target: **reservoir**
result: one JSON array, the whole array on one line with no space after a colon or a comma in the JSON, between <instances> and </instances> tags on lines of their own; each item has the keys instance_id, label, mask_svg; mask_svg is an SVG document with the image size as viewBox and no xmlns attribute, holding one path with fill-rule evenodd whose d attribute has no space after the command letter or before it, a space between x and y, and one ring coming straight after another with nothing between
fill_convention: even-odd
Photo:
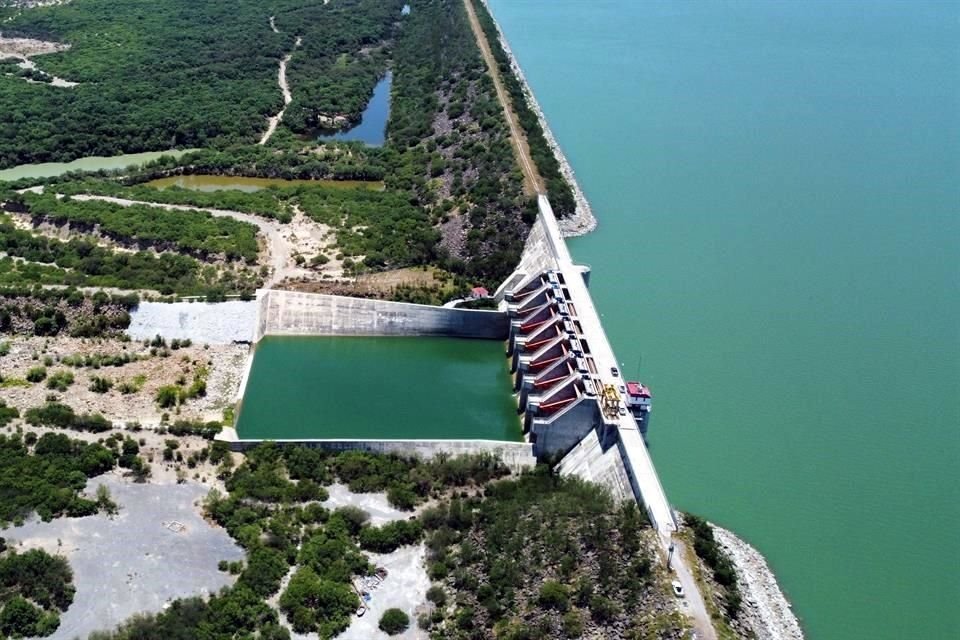
<instances>
[{"instance_id":1,"label":"reservoir","mask_svg":"<svg viewBox=\"0 0 960 640\"><path fill-rule=\"evenodd\" d=\"M384 189L384 183L380 181L330 180L288 180L284 179L243 177L197 174L199 175L180 175L157 179L146 183L146 186L162 189L173 187L202 192L212 192L226 190L232 190L250 193L269 188L284 188L302 186L318 186L328 188L360 188L380 191Z\"/></svg>"},{"instance_id":2,"label":"reservoir","mask_svg":"<svg viewBox=\"0 0 960 640\"><path fill-rule=\"evenodd\" d=\"M374 89L373 95L363 112L359 123L345 131L327 132L320 130L320 139L326 139L342 141L360 141L372 146L382 146L386 138L386 127L390 111L390 95L392 83L392 72L388 71L378 82Z\"/></svg>"},{"instance_id":3,"label":"reservoir","mask_svg":"<svg viewBox=\"0 0 960 640\"><path fill-rule=\"evenodd\" d=\"M266 336L256 346L254 360L238 417L237 431L240 439L480 439L522 441L521 425L511 393L512 387L503 342L429 337L294 337Z\"/></svg>"},{"instance_id":4,"label":"reservoir","mask_svg":"<svg viewBox=\"0 0 960 640\"><path fill-rule=\"evenodd\" d=\"M874 0L868 3L816 0L800 3L751 0L729 3L539 0L489 2L600 222L596 232L570 242L574 259L592 265L591 290L616 354L653 389L656 408L649 435L651 452L670 501L735 531L766 555L811 640L951 638L960 626L960 558L955 547L960 521L960 248L960 6L955 2Z\"/></svg>"},{"instance_id":5,"label":"reservoir","mask_svg":"<svg viewBox=\"0 0 960 640\"><path fill-rule=\"evenodd\" d=\"M163 156L179 157L192 150L169 150L162 151L125 154L107 157L91 156L64 163L44 163L21 165L0 171L0 181L12 181L24 178L31 178L54 177L72 171L83 171L116 170L139 165L155 160Z\"/></svg>"}]
</instances>

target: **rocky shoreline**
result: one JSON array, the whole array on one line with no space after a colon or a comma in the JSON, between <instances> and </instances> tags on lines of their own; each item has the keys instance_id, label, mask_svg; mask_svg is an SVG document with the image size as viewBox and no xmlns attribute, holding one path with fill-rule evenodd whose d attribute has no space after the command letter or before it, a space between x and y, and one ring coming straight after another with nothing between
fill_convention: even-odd
<instances>
[{"instance_id":1,"label":"rocky shoreline","mask_svg":"<svg viewBox=\"0 0 960 640\"><path fill-rule=\"evenodd\" d=\"M595 229L598 222L577 180L573 169L552 132L540 106L527 81L524 74L511 49L498 23L494 20L500 45L509 59L512 72L520 83L529 106L537 116L545 137L561 168L561 173L571 186L576 204L575 214L558 220L561 231L565 237L585 235ZM486 0L480 0L492 16L494 15Z\"/></svg>"},{"instance_id":2,"label":"rocky shoreline","mask_svg":"<svg viewBox=\"0 0 960 640\"><path fill-rule=\"evenodd\" d=\"M739 578L739 587L743 598L740 616L752 629L757 640L803 640L804 634L790 604L777 583L776 578L764 558L757 550L728 530L711 524L716 541L735 567Z\"/></svg>"}]
</instances>

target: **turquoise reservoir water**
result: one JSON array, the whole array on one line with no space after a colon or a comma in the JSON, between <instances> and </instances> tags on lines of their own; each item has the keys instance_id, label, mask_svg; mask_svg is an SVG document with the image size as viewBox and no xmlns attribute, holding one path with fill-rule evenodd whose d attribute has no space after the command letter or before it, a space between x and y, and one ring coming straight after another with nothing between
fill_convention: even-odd
<instances>
[{"instance_id":1,"label":"turquoise reservoir water","mask_svg":"<svg viewBox=\"0 0 960 640\"><path fill-rule=\"evenodd\" d=\"M243 439L481 439L518 441L522 439L503 343L492 341L412 337L348 337L308 338L268 336L258 343L236 430Z\"/></svg>"},{"instance_id":2,"label":"turquoise reservoir water","mask_svg":"<svg viewBox=\"0 0 960 640\"><path fill-rule=\"evenodd\" d=\"M765 553L812 639L951 638L960 626L960 473L960 5L954 2L687 2L492 0L492 6L600 220L598 232L570 243L575 257L593 266L591 285L612 342L631 375L642 356L641 376L655 391L650 447L671 500L735 530Z\"/></svg>"},{"instance_id":3,"label":"turquoise reservoir water","mask_svg":"<svg viewBox=\"0 0 960 640\"><path fill-rule=\"evenodd\" d=\"M392 72L388 71L385 75L376 85L372 96L363 112L359 123L347 130L333 133L321 132L320 138L345 141L360 141L372 146L381 146L385 141L386 129L390 108L390 95L392 84Z\"/></svg>"}]
</instances>

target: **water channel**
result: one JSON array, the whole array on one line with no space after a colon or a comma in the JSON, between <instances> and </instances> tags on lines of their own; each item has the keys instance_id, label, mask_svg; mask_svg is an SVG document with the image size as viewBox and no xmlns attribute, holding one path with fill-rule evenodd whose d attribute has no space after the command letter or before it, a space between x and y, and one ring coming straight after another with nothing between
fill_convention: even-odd
<instances>
[{"instance_id":1,"label":"water channel","mask_svg":"<svg viewBox=\"0 0 960 640\"><path fill-rule=\"evenodd\" d=\"M358 188L380 191L384 189L384 183L380 181L334 180L292 180L273 178L260 178L213 175L181 175L157 179L144 184L159 189L174 187L195 191L210 192L232 190L250 193L274 187L279 188L306 186L349 189Z\"/></svg>"},{"instance_id":2,"label":"water channel","mask_svg":"<svg viewBox=\"0 0 960 640\"><path fill-rule=\"evenodd\" d=\"M518 441L522 439L503 342L427 337L267 337L258 343L236 428L241 439L484 439Z\"/></svg>"},{"instance_id":3,"label":"water channel","mask_svg":"<svg viewBox=\"0 0 960 640\"><path fill-rule=\"evenodd\" d=\"M382 146L386 139L386 128L390 110L390 95L392 84L392 72L388 71L378 82L374 89L373 95L362 113L360 122L346 131L319 131L319 139L325 139L341 141L359 141L371 146Z\"/></svg>"}]
</instances>

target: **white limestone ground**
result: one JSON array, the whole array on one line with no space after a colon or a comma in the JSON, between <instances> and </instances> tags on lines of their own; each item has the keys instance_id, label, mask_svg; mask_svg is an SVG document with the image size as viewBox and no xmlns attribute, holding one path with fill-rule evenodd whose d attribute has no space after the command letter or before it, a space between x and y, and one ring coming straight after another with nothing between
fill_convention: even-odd
<instances>
[{"instance_id":1,"label":"white limestone ground","mask_svg":"<svg viewBox=\"0 0 960 640\"><path fill-rule=\"evenodd\" d=\"M191 339L194 343L219 344L229 344L235 341L253 341L257 310L257 301L227 301L216 303L186 302L168 303L141 302L131 313L131 323L126 332L131 338L138 340L149 339L158 334L167 339Z\"/></svg>"},{"instance_id":2,"label":"white limestone ground","mask_svg":"<svg viewBox=\"0 0 960 640\"><path fill-rule=\"evenodd\" d=\"M513 73L520 83L528 103L536 115L543 131L548 144L552 150L561 168L561 172L572 188L576 204L575 214L559 221L560 228L565 237L584 235L594 230L598 223L588 202L577 180L573 169L563 152L552 131L534 94L530 88L524 74L496 20L494 20L498 35L499 42L507 56ZM486 0L481 0L488 12L494 15Z\"/></svg>"},{"instance_id":3,"label":"white limestone ground","mask_svg":"<svg viewBox=\"0 0 960 640\"><path fill-rule=\"evenodd\" d=\"M756 635L757 640L803 640L804 636L798 620L763 556L753 547L726 529L711 524L717 542L733 563L738 575L740 588L743 598L741 614L747 618Z\"/></svg>"},{"instance_id":4,"label":"white limestone ground","mask_svg":"<svg viewBox=\"0 0 960 640\"><path fill-rule=\"evenodd\" d=\"M76 593L73 603L61 617L61 625L48 640L68 640L87 637L92 631L111 629L137 612L160 612L167 603L177 598L211 595L233 582L233 578L216 568L220 560L234 561L243 559L243 552L223 529L214 527L205 522L194 505L206 495L208 487L197 483L171 484L132 484L111 473L88 481L86 493L93 496L99 484L106 484L120 509L116 516L97 515L80 518L58 518L46 524L36 519L2 532L9 544L21 551L37 548L65 557L73 570ZM186 526L178 533L164 525L174 520Z\"/></svg>"}]
</instances>

